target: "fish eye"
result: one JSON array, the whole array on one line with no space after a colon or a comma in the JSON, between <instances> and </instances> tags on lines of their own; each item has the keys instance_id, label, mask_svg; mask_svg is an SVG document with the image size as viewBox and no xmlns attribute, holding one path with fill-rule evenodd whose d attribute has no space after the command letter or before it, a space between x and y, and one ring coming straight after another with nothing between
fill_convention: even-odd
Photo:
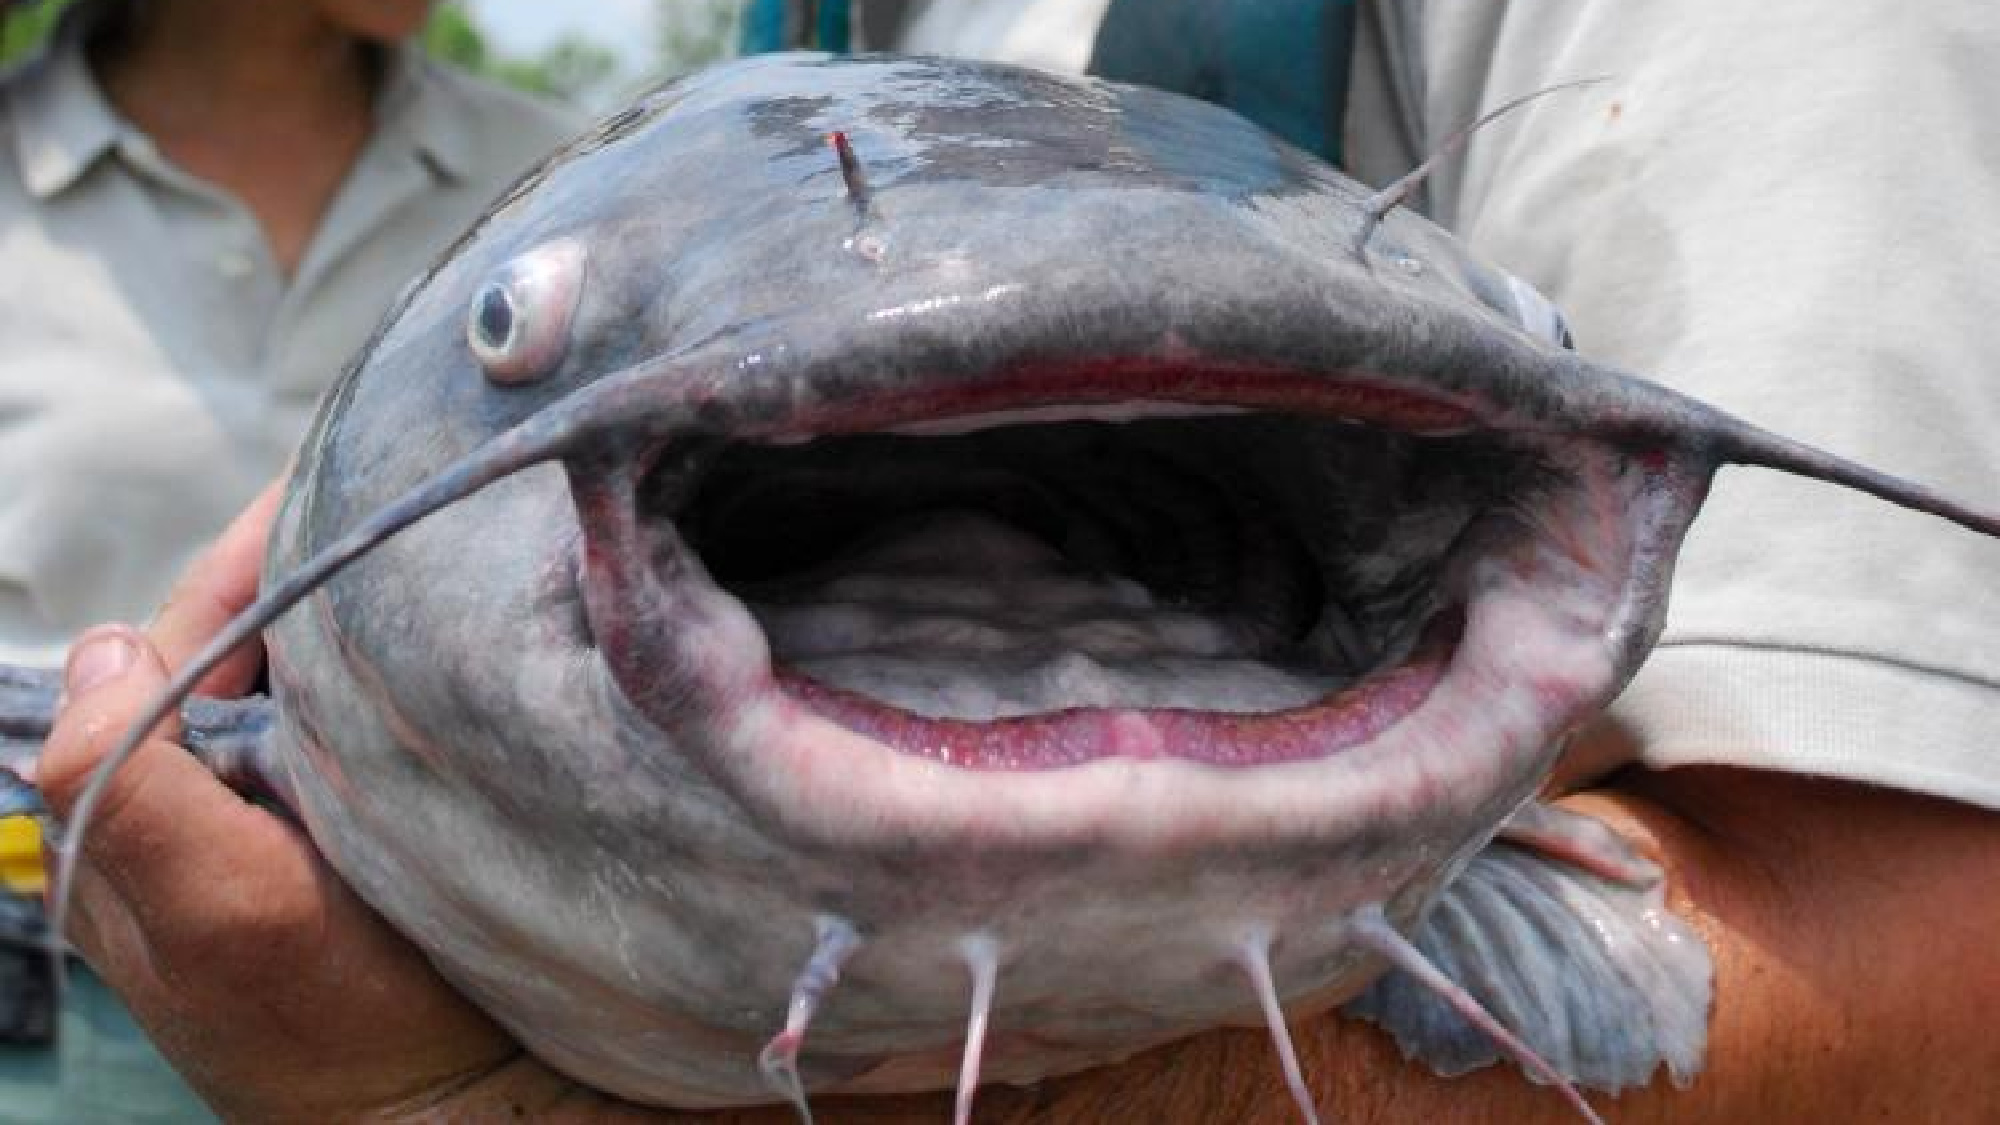
<instances>
[{"instance_id":1,"label":"fish eye","mask_svg":"<svg viewBox=\"0 0 2000 1125\"><path fill-rule=\"evenodd\" d=\"M586 255L582 243L564 238L537 247L507 262L476 290L467 313L466 336L468 347L490 381L507 387L535 382L556 370L568 349L571 323L581 294Z\"/></svg>"},{"instance_id":2,"label":"fish eye","mask_svg":"<svg viewBox=\"0 0 2000 1125\"><path fill-rule=\"evenodd\" d=\"M1532 337L1567 350L1574 350L1574 341L1566 319L1555 304L1533 287L1509 274L1507 278L1509 291L1513 299L1516 323Z\"/></svg>"}]
</instances>

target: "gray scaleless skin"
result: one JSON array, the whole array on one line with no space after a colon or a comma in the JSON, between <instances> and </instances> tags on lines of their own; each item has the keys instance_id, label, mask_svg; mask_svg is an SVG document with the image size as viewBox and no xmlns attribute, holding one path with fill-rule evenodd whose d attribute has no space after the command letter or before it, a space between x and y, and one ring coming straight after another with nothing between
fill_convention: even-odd
<instances>
[{"instance_id":1,"label":"gray scaleless skin","mask_svg":"<svg viewBox=\"0 0 2000 1125\"><path fill-rule=\"evenodd\" d=\"M1446 1073L1514 1055L1539 1073L1610 1091L1699 1069L1710 991L1706 949L1664 909L1658 872L1602 826L1532 803L1564 739L1626 683L1658 633L1675 552L1718 463L1761 463L1862 488L1994 534L1994 519L1766 433L1569 351L1553 310L1418 216L1385 209L1373 193L1220 109L1167 94L965 62L777 56L730 64L649 95L531 175L404 297L321 411L277 526L262 600L217 649L299 602L268 630L277 785L346 880L541 1058L585 1083L643 1102L695 1107L954 1085L961 1075L1016 1083L1105 1063L1198 1030L1350 1005ZM1472 997L1523 1041L1497 1050Z\"/></svg>"}]
</instances>

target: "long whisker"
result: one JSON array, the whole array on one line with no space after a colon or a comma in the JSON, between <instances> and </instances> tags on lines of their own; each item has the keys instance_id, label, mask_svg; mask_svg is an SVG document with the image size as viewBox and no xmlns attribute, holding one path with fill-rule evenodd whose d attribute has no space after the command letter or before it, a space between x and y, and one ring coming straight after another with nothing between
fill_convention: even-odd
<instances>
[{"instance_id":1,"label":"long whisker","mask_svg":"<svg viewBox=\"0 0 2000 1125\"><path fill-rule=\"evenodd\" d=\"M998 943L988 936L970 936L962 939L959 945L961 954L971 975L973 987L972 1001L956 1096L954 1125L969 1125L975 1092L979 1082L983 1050L996 984L999 956Z\"/></svg>"},{"instance_id":2,"label":"long whisker","mask_svg":"<svg viewBox=\"0 0 2000 1125\"><path fill-rule=\"evenodd\" d=\"M57 847L56 884L52 890L50 918L54 932L61 933L66 920L81 841L111 779L152 732L191 694L196 684L235 651L322 584L384 540L427 515L524 468L556 456L571 437L572 426L551 424L546 412L498 436L418 488L384 508L290 574L237 616L175 675L95 769L67 818L70 826Z\"/></svg>"},{"instance_id":3,"label":"long whisker","mask_svg":"<svg viewBox=\"0 0 2000 1125\"><path fill-rule=\"evenodd\" d=\"M803 1125L812 1125L813 1116L798 1068L798 1056L809 1026L826 994L838 982L842 968L862 942L853 925L835 916L820 916L816 921L816 946L793 987L785 1028L771 1039L759 1055L759 1067L771 1087L793 1104Z\"/></svg>"},{"instance_id":4,"label":"long whisker","mask_svg":"<svg viewBox=\"0 0 2000 1125\"><path fill-rule=\"evenodd\" d=\"M1416 168L1364 201L1361 207L1361 218L1353 248L1357 255L1364 255L1369 238L1388 213L1404 203L1420 184L1431 175L1442 161L1457 152L1482 128L1528 103L1556 92L1600 84L1609 80L1607 76L1595 76L1556 84L1515 97L1454 132Z\"/></svg>"},{"instance_id":5,"label":"long whisker","mask_svg":"<svg viewBox=\"0 0 2000 1125\"><path fill-rule=\"evenodd\" d=\"M1723 460L1739 464L1758 465L1847 487L1913 510L1937 516L1983 535L2000 538L2000 509L1982 508L1952 499L1924 485L1905 480L1758 427L1726 413L1704 406L1699 409Z\"/></svg>"},{"instance_id":6,"label":"long whisker","mask_svg":"<svg viewBox=\"0 0 2000 1125\"><path fill-rule=\"evenodd\" d=\"M1268 928L1260 926L1252 930L1245 938L1238 952L1239 960L1248 975L1257 997L1278 1055L1287 1086L1304 1120L1310 1125L1319 1125L1320 1119L1310 1091L1305 1081L1292 1038L1278 998L1270 966L1272 935Z\"/></svg>"},{"instance_id":7,"label":"long whisker","mask_svg":"<svg viewBox=\"0 0 2000 1125\"><path fill-rule=\"evenodd\" d=\"M1465 1020L1487 1036L1521 1066L1547 1084L1555 1087L1579 1114L1594 1125L1605 1125L1600 1117L1568 1079L1491 1015L1478 999L1443 974L1422 952L1391 926L1378 907L1368 907L1346 919L1347 934L1358 943L1385 958L1444 1000Z\"/></svg>"}]
</instances>

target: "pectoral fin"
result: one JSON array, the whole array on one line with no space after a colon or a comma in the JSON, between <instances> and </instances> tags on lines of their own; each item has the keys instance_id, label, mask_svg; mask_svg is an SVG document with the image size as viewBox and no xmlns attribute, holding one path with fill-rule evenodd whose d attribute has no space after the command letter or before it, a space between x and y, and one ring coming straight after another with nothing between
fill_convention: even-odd
<instances>
[{"instance_id":1,"label":"pectoral fin","mask_svg":"<svg viewBox=\"0 0 2000 1125\"><path fill-rule=\"evenodd\" d=\"M1661 870L1599 821L1544 805L1530 803L1436 900L1413 938L1421 952L1561 1074L1581 1085L1612 1092L1646 1084L1663 1064L1677 1084L1688 1083L1701 1068L1712 988L1710 956L1698 935L1666 909ZM1386 1028L1409 1057L1421 1059L1442 1075L1458 1075L1497 1062L1502 1052L1432 991L1402 973L1390 972L1345 1008Z\"/></svg>"}]
</instances>

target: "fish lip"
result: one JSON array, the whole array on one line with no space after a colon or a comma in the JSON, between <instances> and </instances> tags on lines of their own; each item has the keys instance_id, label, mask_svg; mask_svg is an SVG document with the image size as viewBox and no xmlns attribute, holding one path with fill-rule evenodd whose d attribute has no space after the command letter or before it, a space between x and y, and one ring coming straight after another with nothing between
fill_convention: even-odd
<instances>
[{"instance_id":1,"label":"fish lip","mask_svg":"<svg viewBox=\"0 0 2000 1125\"><path fill-rule=\"evenodd\" d=\"M1605 703L1631 669L1620 659L1631 618L1657 618L1657 600L1642 597L1639 566L1626 566L1622 588L1600 599L1602 613L1577 636L1541 638L1555 655L1530 677L1531 705L1510 699L1499 721L1468 712L1460 701L1466 686L1506 679L1490 662L1466 659L1505 648L1542 624L1515 599L1494 620L1479 597L1465 603L1465 632L1440 669L1391 721L1325 753L1218 772L1213 764L1145 754L1107 755L1078 765L1007 772L972 769L911 754L834 722L773 665L761 631L736 602L667 643L682 655L675 674L699 683L659 692L643 682L659 665L632 657L632 644L602 643L615 683L668 741L698 753L736 796L826 843L853 838L857 822L846 810L888 803L904 837L952 838L972 825L988 836L1044 845L1068 838L1178 846L1197 834L1206 842L1253 823L1255 839L1296 832L1317 839L1329 823L1384 823L1391 805L1407 816L1416 792L1433 806L1425 816L1459 814L1492 822L1547 769L1562 731L1591 705ZM1210 364L1208 377L1165 385L1145 376L1186 366L1154 360L1096 366L1122 377L1095 382L1015 376L797 410L733 426L731 436L780 444L830 433L862 433L1017 407L1165 401L1217 407L1274 407L1375 424L1404 422L1419 434L1455 434L1469 427L1502 429L1506 420L1466 395L1420 395L1403 382L1363 374L1307 375L1256 365ZM1700 498L1674 503L1671 517L1631 532L1669 541L1626 553L1668 558ZM637 524L637 510L581 506L588 541L609 516ZM1485 753L1461 753L1444 734L1485 729ZM671 446L671 441L651 447L626 470L625 490ZM585 594L592 630L630 607L600 602ZM1107 805L1151 805L1144 818L1106 817ZM970 781L962 806L935 797ZM1197 805L1166 816L1189 792L1205 793ZM1009 800L995 803L989 786L1004 777ZM1233 803L1256 810L1245 818L1219 809Z\"/></svg>"}]
</instances>

